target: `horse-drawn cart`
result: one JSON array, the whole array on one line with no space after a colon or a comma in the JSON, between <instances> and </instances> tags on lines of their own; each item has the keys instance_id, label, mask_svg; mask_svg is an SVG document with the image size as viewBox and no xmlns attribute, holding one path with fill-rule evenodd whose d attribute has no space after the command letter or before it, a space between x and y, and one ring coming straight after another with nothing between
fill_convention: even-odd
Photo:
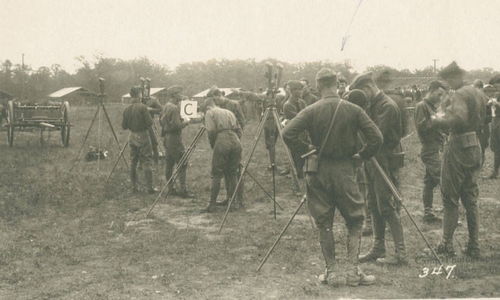
<instances>
[{"instance_id":1,"label":"horse-drawn cart","mask_svg":"<svg viewBox=\"0 0 500 300\"><path fill-rule=\"evenodd\" d=\"M6 108L7 112L7 123L3 125L7 128L7 134L9 146L12 147L14 142L14 132L17 130L23 131L27 128L40 128L40 135L41 143L43 143L43 133L45 130L54 131L60 131L62 144L63 146L68 147L70 138L69 106L69 102L64 102L60 105L51 105L47 106L33 105L24 105L13 101L9 101Z\"/></svg>"}]
</instances>

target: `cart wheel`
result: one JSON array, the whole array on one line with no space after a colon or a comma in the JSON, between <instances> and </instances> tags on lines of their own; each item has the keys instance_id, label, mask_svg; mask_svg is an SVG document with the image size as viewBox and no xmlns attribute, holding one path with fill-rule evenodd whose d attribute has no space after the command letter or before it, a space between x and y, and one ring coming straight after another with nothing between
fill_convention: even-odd
<instances>
[{"instance_id":1,"label":"cart wheel","mask_svg":"<svg viewBox=\"0 0 500 300\"><path fill-rule=\"evenodd\" d=\"M61 140L64 147L68 147L69 146L70 136L70 132L69 111L69 102L65 101L62 106L62 116L64 124L64 125L61 126Z\"/></svg>"},{"instance_id":2,"label":"cart wheel","mask_svg":"<svg viewBox=\"0 0 500 300\"><path fill-rule=\"evenodd\" d=\"M7 131L8 143L11 148L13 146L14 138L14 127L12 124L15 122L14 117L14 105L12 101L9 101L8 103L7 114L7 124L8 122Z\"/></svg>"}]
</instances>

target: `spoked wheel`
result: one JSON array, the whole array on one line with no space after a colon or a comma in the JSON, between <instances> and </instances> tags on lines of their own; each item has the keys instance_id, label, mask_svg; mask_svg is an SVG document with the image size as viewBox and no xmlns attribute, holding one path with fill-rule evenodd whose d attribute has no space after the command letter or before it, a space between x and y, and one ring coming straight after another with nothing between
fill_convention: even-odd
<instances>
[{"instance_id":1,"label":"spoked wheel","mask_svg":"<svg viewBox=\"0 0 500 300\"><path fill-rule=\"evenodd\" d=\"M69 102L65 101L62 106L62 120L64 124L64 125L61 126L61 138L62 144L65 148L69 146L70 136L70 132L69 111Z\"/></svg>"},{"instance_id":2,"label":"spoked wheel","mask_svg":"<svg viewBox=\"0 0 500 300\"><path fill-rule=\"evenodd\" d=\"M7 114L7 123L8 121L7 131L8 143L11 148L13 146L14 138L14 128L13 124L15 120L14 119L14 105L12 101L9 101L8 103Z\"/></svg>"}]
</instances>

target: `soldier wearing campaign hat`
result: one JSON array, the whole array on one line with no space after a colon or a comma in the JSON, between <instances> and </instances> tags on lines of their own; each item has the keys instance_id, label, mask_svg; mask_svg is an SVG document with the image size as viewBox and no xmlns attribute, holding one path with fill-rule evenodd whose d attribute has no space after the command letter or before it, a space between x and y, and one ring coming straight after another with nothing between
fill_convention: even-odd
<instances>
[{"instance_id":1,"label":"soldier wearing campaign hat","mask_svg":"<svg viewBox=\"0 0 500 300\"><path fill-rule=\"evenodd\" d=\"M319 71L316 78L318 88L323 97L317 102L300 111L285 127L283 131L283 138L287 146L293 151L304 154L313 149L317 149L317 164L313 164L311 159L306 170L307 204L310 212L316 223L319 233L319 240L326 265L324 274L319 276L319 280L323 283L335 282L335 278L346 276L345 281L350 286L374 284L375 280L374 276L364 274L358 266L359 247L364 216L364 204L356 183L355 172L353 165L358 165L376 154L382 144L382 135L375 124L360 107L340 99L337 93L337 76L332 70L325 68ZM336 208L342 214L348 229L347 242L347 270L339 270L335 258L335 247L332 227ZM357 138L358 131L364 135L366 145L358 151ZM300 138L303 131L307 131L311 139L309 143Z\"/></svg>"},{"instance_id":2,"label":"soldier wearing campaign hat","mask_svg":"<svg viewBox=\"0 0 500 300\"><path fill-rule=\"evenodd\" d=\"M367 254L360 256L360 262L376 261L383 263L399 265L408 263L402 225L399 214L399 205L394 197L390 188L379 173L373 162L369 161L364 164L369 185L369 194L374 195L367 200L372 201L371 206L373 233L373 245ZM394 101L378 88L370 72L357 76L350 85L350 89L361 89L366 95L368 100L367 113L382 133L384 142L376 158L381 167L396 186L398 185L399 172L403 165L403 154L400 142L403 132L400 109ZM386 222L389 226L395 245L395 255L390 257L386 258L385 235Z\"/></svg>"},{"instance_id":3,"label":"soldier wearing campaign hat","mask_svg":"<svg viewBox=\"0 0 500 300\"><path fill-rule=\"evenodd\" d=\"M477 135L480 131L486 115L486 105L482 98L486 95L470 85L466 84L464 78L465 72L454 61L438 74L454 91L448 102L443 104L444 115L433 115L432 118L435 123L449 128L449 137L443 153L443 160L441 172L441 190L444 209L442 238L436 250L440 254L451 256L455 255L453 244L453 235L458 223L459 209L459 203L461 199L466 211L469 239L464 253L474 258L480 257L479 236L479 218L477 202L479 190L477 182L481 165L481 149Z\"/></svg>"},{"instance_id":4,"label":"soldier wearing campaign hat","mask_svg":"<svg viewBox=\"0 0 500 300\"><path fill-rule=\"evenodd\" d=\"M491 125L490 144L490 148L494 154L494 164L492 174L488 177L491 179L495 179L498 177L500 165L500 101L500 73L490 79L489 84L496 88L497 94L488 101L488 105L491 111Z\"/></svg>"},{"instance_id":5,"label":"soldier wearing campaign hat","mask_svg":"<svg viewBox=\"0 0 500 300\"><path fill-rule=\"evenodd\" d=\"M169 100L163 108L160 118L160 123L162 127L162 135L165 149L166 167L165 177L168 182L173 173L175 164L179 163L185 151L182 141L182 129L190 124L190 120L182 120L180 113L180 102L183 98L183 87L179 85L175 85L167 88L167 93ZM170 192L173 195L178 195L184 198L192 197L191 196L186 187L186 170L187 166L186 164L180 167L179 178L181 190L177 192L173 185L171 181Z\"/></svg>"}]
</instances>

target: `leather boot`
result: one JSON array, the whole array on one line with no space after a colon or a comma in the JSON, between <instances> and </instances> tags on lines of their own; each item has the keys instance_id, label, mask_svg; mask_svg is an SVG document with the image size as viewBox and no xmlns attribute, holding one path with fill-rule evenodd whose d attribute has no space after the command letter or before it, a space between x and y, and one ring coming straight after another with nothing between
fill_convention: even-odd
<instances>
[{"instance_id":1,"label":"leather boot","mask_svg":"<svg viewBox=\"0 0 500 300\"><path fill-rule=\"evenodd\" d=\"M179 177L180 189L179 196L182 198L193 198L193 196L188 190L186 186L187 168L187 167L188 166L184 165L179 172Z\"/></svg>"},{"instance_id":2,"label":"leather boot","mask_svg":"<svg viewBox=\"0 0 500 300\"><path fill-rule=\"evenodd\" d=\"M366 206L364 223L362 229L362 235L364 236L368 236L373 235L372 220L371 206L373 205L371 201L368 198L365 202L365 206ZM368 196L365 192L364 195Z\"/></svg>"},{"instance_id":3,"label":"leather boot","mask_svg":"<svg viewBox=\"0 0 500 300\"><path fill-rule=\"evenodd\" d=\"M375 283L376 278L372 275L367 275L358 267L360 266L351 266L347 273L346 280L346 284L349 286L367 285L371 285Z\"/></svg>"},{"instance_id":4,"label":"leather boot","mask_svg":"<svg viewBox=\"0 0 500 300\"><path fill-rule=\"evenodd\" d=\"M446 201L444 205L443 224L443 235L441 241L436 249L436 253L445 255L449 257L452 257L456 255L453 246L453 237L458 221L458 207L453 204L446 204Z\"/></svg>"},{"instance_id":5,"label":"leather boot","mask_svg":"<svg viewBox=\"0 0 500 300\"><path fill-rule=\"evenodd\" d=\"M221 178L212 178L210 196L209 205L201 212L210 213L215 212L216 210L216 201L220 190Z\"/></svg>"},{"instance_id":6,"label":"leather boot","mask_svg":"<svg viewBox=\"0 0 500 300\"><path fill-rule=\"evenodd\" d=\"M499 174L500 162L500 152L494 152L494 164L492 174L487 178L491 179L495 179L497 178Z\"/></svg>"},{"instance_id":7,"label":"leather boot","mask_svg":"<svg viewBox=\"0 0 500 300\"><path fill-rule=\"evenodd\" d=\"M384 258L386 253L385 246L385 220L379 213L376 207L372 209L372 224L374 237L373 244L370 250L366 254L359 256L359 262L362 263L371 261L375 261L379 258Z\"/></svg>"},{"instance_id":8,"label":"leather boot","mask_svg":"<svg viewBox=\"0 0 500 300\"><path fill-rule=\"evenodd\" d=\"M347 286L370 285L375 283L375 277L372 275L367 275L359 268L358 263L358 259L360 251L361 235L362 226L363 222L361 220L349 225L348 229L347 244L347 262L350 270L347 271L346 282Z\"/></svg>"},{"instance_id":9,"label":"leather boot","mask_svg":"<svg viewBox=\"0 0 500 300\"><path fill-rule=\"evenodd\" d=\"M237 183L236 173L235 175L230 175L226 177L226 187L227 193L231 198L234 193ZM244 209L243 205L237 191L234 201L231 206L231 211L243 211ZM241 183L240 181L240 185L241 187Z\"/></svg>"},{"instance_id":10,"label":"leather boot","mask_svg":"<svg viewBox=\"0 0 500 300\"><path fill-rule=\"evenodd\" d=\"M149 168L145 168L145 171L144 171L149 194L154 194L156 191L153 186L153 179L152 170Z\"/></svg>"},{"instance_id":11,"label":"leather boot","mask_svg":"<svg viewBox=\"0 0 500 300\"><path fill-rule=\"evenodd\" d=\"M479 234L478 209L477 203L470 204L470 202L466 208L467 223L469 235L469 241L465 250L465 254L473 258L480 258L479 238Z\"/></svg>"},{"instance_id":12,"label":"leather boot","mask_svg":"<svg viewBox=\"0 0 500 300\"><path fill-rule=\"evenodd\" d=\"M137 175L136 166L131 166L130 171L130 178L132 185L132 193L136 193L138 192L137 181Z\"/></svg>"},{"instance_id":13,"label":"leather boot","mask_svg":"<svg viewBox=\"0 0 500 300\"><path fill-rule=\"evenodd\" d=\"M333 232L331 227L327 228L319 228L319 239L322 252L323 256L325 260L325 272L318 277L319 281L324 284L327 284L328 282L329 275L333 273L336 264L335 255L335 248Z\"/></svg>"},{"instance_id":14,"label":"leather boot","mask_svg":"<svg viewBox=\"0 0 500 300\"><path fill-rule=\"evenodd\" d=\"M388 259L382 259L376 261L379 263L393 265L407 265L408 261L405 246L404 238L403 229L400 218L396 211L394 209L391 213L386 216L386 220L389 227L391 231L395 245L395 255L387 258Z\"/></svg>"}]
</instances>

